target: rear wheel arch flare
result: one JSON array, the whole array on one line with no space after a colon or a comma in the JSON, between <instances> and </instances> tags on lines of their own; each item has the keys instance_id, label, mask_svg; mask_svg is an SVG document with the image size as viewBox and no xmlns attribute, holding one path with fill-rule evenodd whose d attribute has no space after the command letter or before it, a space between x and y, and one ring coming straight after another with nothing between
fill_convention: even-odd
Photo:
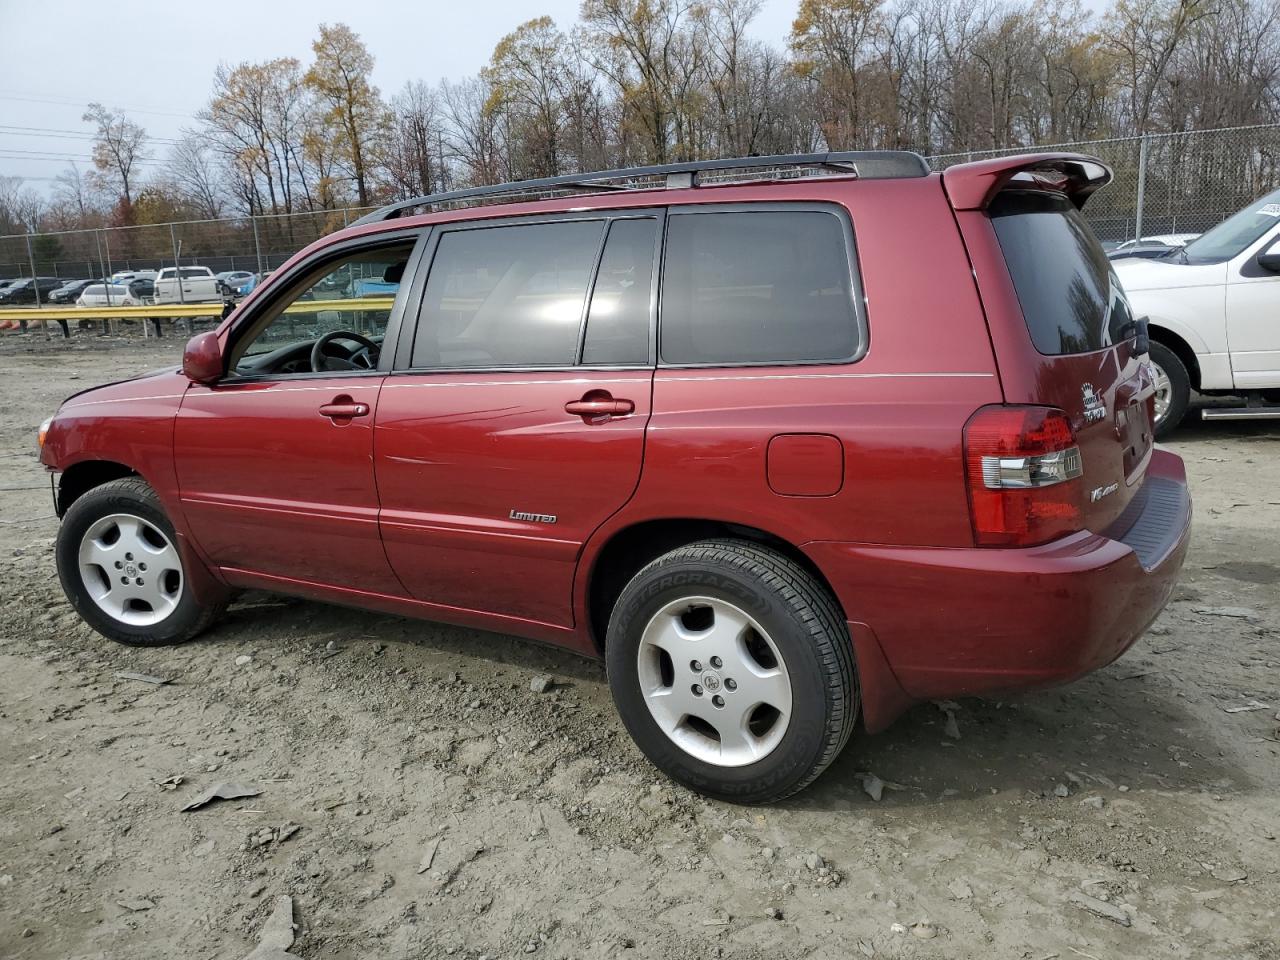
<instances>
[{"instance_id":1,"label":"rear wheel arch flare","mask_svg":"<svg viewBox=\"0 0 1280 960\"><path fill-rule=\"evenodd\" d=\"M593 560L587 582L587 603L588 625L592 644L597 653L603 654L609 618L615 602L628 582L651 561L674 549L702 540L718 538L733 538L771 548L799 565L827 591L836 607L844 615L840 600L823 572L804 551L788 540L761 528L718 520L690 517L642 521L614 532L601 547Z\"/></svg>"},{"instance_id":2,"label":"rear wheel arch flare","mask_svg":"<svg viewBox=\"0 0 1280 960\"><path fill-rule=\"evenodd\" d=\"M87 460L73 464L62 472L59 480L56 506L58 515L63 515L75 501L89 491L111 481L137 475L137 471L128 466L118 462L107 460Z\"/></svg>"}]
</instances>

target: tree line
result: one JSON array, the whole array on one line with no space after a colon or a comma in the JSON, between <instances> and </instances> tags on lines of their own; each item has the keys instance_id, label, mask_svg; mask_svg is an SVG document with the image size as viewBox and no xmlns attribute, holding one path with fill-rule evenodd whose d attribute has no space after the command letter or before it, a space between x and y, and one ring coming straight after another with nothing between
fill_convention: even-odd
<instances>
[{"instance_id":1,"label":"tree line","mask_svg":"<svg viewBox=\"0 0 1280 960\"><path fill-rule=\"evenodd\" d=\"M346 24L320 25L309 63L291 57L218 66L208 102L177 141L162 151L135 119L103 104L90 104L83 117L94 135L92 168L64 170L47 198L12 180L0 180L0 234L252 215L337 211L464 186L632 165L709 157L865 148L903 148L931 154L1275 122L1280 104L1280 0L1118 0L1094 13L1072 0L1053 7L1024 0L800 0L785 43L763 42L748 35L762 0L583 0L578 22L567 30L544 16L522 23L501 39L478 74L433 85L416 79L388 97L375 84L375 56Z\"/></svg>"}]
</instances>

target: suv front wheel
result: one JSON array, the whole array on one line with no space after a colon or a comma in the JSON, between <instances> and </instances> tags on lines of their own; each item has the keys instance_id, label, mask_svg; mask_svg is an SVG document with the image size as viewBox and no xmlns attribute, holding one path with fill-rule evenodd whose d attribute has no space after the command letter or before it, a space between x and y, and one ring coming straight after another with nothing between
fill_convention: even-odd
<instances>
[{"instance_id":1,"label":"suv front wheel","mask_svg":"<svg viewBox=\"0 0 1280 960\"><path fill-rule=\"evenodd\" d=\"M150 485L133 476L101 485L78 498L65 514L57 535L56 550L57 569L65 594L82 618L95 630L109 638L128 645L153 646L185 642L205 630L222 611L223 603L201 603L191 589L172 525Z\"/></svg>"},{"instance_id":2,"label":"suv front wheel","mask_svg":"<svg viewBox=\"0 0 1280 960\"><path fill-rule=\"evenodd\" d=\"M626 728L642 751L661 771L698 792L735 803L765 803L785 798L809 784L836 758L851 734L858 710L858 691L850 637L833 597L808 572L784 555L749 542L710 539L673 550L644 567L624 589L615 606L606 637L606 662L611 690Z\"/></svg>"}]
</instances>

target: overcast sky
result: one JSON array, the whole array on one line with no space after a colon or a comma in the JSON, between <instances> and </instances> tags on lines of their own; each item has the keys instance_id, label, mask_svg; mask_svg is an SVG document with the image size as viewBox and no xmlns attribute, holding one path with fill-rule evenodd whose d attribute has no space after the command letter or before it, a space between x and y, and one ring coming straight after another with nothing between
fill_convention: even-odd
<instances>
[{"instance_id":1,"label":"overcast sky","mask_svg":"<svg viewBox=\"0 0 1280 960\"><path fill-rule=\"evenodd\" d=\"M156 139L150 152L162 158L168 144L208 100L213 73L219 62L257 61L288 55L307 63L318 23L344 21L360 35L376 59L374 80L385 95L396 92L407 80L424 79L430 83L475 73L487 60L497 41L521 22L548 13L564 29L576 21L580 0L421 0L417 3L387 0L223 0L208 4L121 0L0 0L0 38L5 42L0 61L0 176L21 176L44 192L51 179L72 161L89 168L89 127L80 118L90 100L125 110ZM782 44L799 0L766 0L752 31L758 38Z\"/></svg>"}]
</instances>

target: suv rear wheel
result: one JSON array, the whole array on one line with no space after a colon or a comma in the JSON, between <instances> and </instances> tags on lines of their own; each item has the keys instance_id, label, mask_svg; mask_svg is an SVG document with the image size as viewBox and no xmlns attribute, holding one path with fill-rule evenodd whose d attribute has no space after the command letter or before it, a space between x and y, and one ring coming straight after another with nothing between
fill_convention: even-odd
<instances>
[{"instance_id":1,"label":"suv rear wheel","mask_svg":"<svg viewBox=\"0 0 1280 960\"><path fill-rule=\"evenodd\" d=\"M707 540L673 550L644 567L623 590L615 606L606 638L606 661L611 689L626 728L646 756L668 776L703 794L737 803L763 803L783 799L811 783L837 756L850 736L857 715L858 693L851 643L845 622L829 593L797 564L777 552L740 540Z\"/></svg>"},{"instance_id":2,"label":"suv rear wheel","mask_svg":"<svg viewBox=\"0 0 1280 960\"><path fill-rule=\"evenodd\" d=\"M101 485L77 499L63 518L56 542L57 567L64 592L82 618L98 632L125 645L156 646L187 641L206 629L223 610L223 604L202 604L191 590L172 526L152 488L139 478L126 478Z\"/></svg>"},{"instance_id":3,"label":"suv rear wheel","mask_svg":"<svg viewBox=\"0 0 1280 960\"><path fill-rule=\"evenodd\" d=\"M1156 380L1155 415L1155 435L1158 440L1166 439L1179 425L1186 413L1190 396L1190 377L1184 364L1172 350L1159 342L1151 342L1148 356L1155 369Z\"/></svg>"}]
</instances>

